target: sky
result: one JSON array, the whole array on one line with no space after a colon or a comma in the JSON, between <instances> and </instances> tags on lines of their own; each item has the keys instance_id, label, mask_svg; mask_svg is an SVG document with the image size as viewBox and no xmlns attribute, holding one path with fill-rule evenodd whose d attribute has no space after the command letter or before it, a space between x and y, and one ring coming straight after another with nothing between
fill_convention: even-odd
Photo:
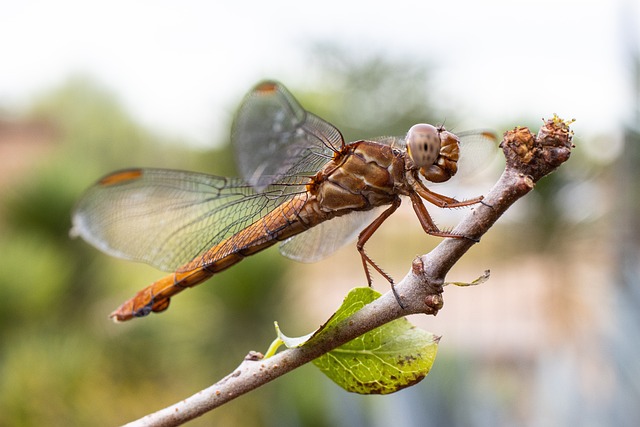
<instances>
[{"instance_id":1,"label":"sky","mask_svg":"<svg viewBox=\"0 0 640 427\"><path fill-rule=\"evenodd\" d=\"M490 127L526 116L541 118L557 113L566 118L577 118L576 133L609 132L631 117L632 103L628 49L638 47L640 14L637 2L626 0L545 0L423 1L397 0L386 2L324 0L315 3L287 0L257 1L137 1L25 0L18 2L3 0L0 27L0 111L26 107L34 98L75 75L89 75L114 92L134 118L153 129L207 144L227 134L232 113L246 91L263 78L276 78L288 85L308 88L314 78L306 51L312 43L332 43L358 50L379 52L390 57L424 60L436 65L431 81L434 94L446 111L457 107L469 120L470 126Z\"/></svg>"}]
</instances>

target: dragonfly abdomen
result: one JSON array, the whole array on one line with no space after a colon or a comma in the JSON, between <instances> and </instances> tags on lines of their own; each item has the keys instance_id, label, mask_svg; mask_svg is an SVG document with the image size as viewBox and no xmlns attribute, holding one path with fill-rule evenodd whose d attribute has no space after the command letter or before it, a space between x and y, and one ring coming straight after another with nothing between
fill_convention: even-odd
<instances>
[{"instance_id":1,"label":"dragonfly abdomen","mask_svg":"<svg viewBox=\"0 0 640 427\"><path fill-rule=\"evenodd\" d=\"M142 317L154 312L161 312L168 308L171 297L187 288L195 286L208 279L213 275L234 265L246 257L254 254L290 237L305 231L312 226L333 217L317 209L317 201L303 193L284 203L246 228L209 249L206 253L181 267L175 272L149 285L119 307L110 316L118 321L124 321L136 317Z\"/></svg>"}]
</instances>

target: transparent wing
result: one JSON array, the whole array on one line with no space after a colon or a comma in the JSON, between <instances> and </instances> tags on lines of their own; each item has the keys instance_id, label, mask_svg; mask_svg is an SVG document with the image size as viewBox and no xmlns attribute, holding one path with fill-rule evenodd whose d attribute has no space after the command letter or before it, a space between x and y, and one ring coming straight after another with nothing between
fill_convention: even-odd
<instances>
[{"instance_id":1,"label":"transparent wing","mask_svg":"<svg viewBox=\"0 0 640 427\"><path fill-rule=\"evenodd\" d=\"M289 238L281 243L279 248L282 255L294 260L302 262L316 262L330 255L347 244L353 242L361 231L375 219L385 207L381 207L366 211L355 211L346 215L334 218L328 221L322 223L298 235Z\"/></svg>"},{"instance_id":2,"label":"transparent wing","mask_svg":"<svg viewBox=\"0 0 640 427\"><path fill-rule=\"evenodd\" d=\"M406 150L406 143L405 139L400 137L394 136L381 136L371 139L373 141L399 149Z\"/></svg>"},{"instance_id":3,"label":"transparent wing","mask_svg":"<svg viewBox=\"0 0 640 427\"><path fill-rule=\"evenodd\" d=\"M460 158L458 162L458 175L463 179L471 177L487 167L493 160L497 154L498 142L498 137L493 131L489 130L477 129L479 130L472 130L455 133L460 139Z\"/></svg>"},{"instance_id":4,"label":"transparent wing","mask_svg":"<svg viewBox=\"0 0 640 427\"><path fill-rule=\"evenodd\" d=\"M242 177L258 191L288 176L314 176L322 166L333 157L334 152L341 149L344 143L342 135L335 127L303 109L285 87L276 82L266 81L257 85L245 98L234 121L232 129L232 141L235 149L237 161Z\"/></svg>"},{"instance_id":5,"label":"transparent wing","mask_svg":"<svg viewBox=\"0 0 640 427\"><path fill-rule=\"evenodd\" d=\"M240 180L182 171L158 169L131 169L110 174L88 189L76 206L72 218L72 235L81 237L99 249L113 256L148 263L162 270L171 271L199 256L216 244L245 228L304 189L303 182L295 182L292 177L288 182L271 185L259 194L249 185Z\"/></svg>"}]
</instances>

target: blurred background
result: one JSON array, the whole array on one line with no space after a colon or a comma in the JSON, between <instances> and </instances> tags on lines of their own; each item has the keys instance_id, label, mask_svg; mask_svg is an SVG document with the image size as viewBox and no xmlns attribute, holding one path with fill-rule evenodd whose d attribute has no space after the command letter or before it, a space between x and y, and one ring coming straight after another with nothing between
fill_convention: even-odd
<instances>
[{"instance_id":1,"label":"blurred background","mask_svg":"<svg viewBox=\"0 0 640 427\"><path fill-rule=\"evenodd\" d=\"M309 365L188 424L193 425L291 426L635 426L640 418L640 215L639 164L640 4L627 0L582 2L569 0L419 2L400 0L382 4L328 0L314 4L282 0L219 2L29 0L2 4L0 29L0 426L118 425L188 397L230 372L249 350L265 351L274 337L273 320L290 336L306 334L330 317L350 288L366 284L354 244L319 264L295 264L270 248L176 298L168 312L117 326L106 317L114 307L165 273L103 255L85 243L68 237L71 209L83 190L109 171L130 166L177 168L226 175L235 175L228 137L232 117L244 94L260 79L282 80L307 109L335 124L349 140L384 135L402 135L416 122L444 123L454 130L489 127L501 133L519 124L538 129L543 117L575 118L575 150L570 161L516 204L449 274L449 281L470 281L490 268L491 280L479 287L445 289L445 307L437 317L415 316L410 321L443 337L432 373L418 385L389 396L358 396L344 392ZM407 203L368 242L369 254L396 278L404 277L414 256L429 251L439 240L423 234ZM503 167L498 158L482 170L436 190L451 196L468 197L487 192ZM440 226L454 225L463 213L432 210ZM376 276L374 287L385 293L389 284Z\"/></svg>"}]
</instances>

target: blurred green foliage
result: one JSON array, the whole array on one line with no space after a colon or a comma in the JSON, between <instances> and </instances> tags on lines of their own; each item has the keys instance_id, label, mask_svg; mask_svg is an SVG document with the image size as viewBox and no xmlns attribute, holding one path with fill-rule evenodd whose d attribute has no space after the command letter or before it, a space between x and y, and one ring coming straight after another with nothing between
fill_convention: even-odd
<instances>
[{"instance_id":1,"label":"blurred green foliage","mask_svg":"<svg viewBox=\"0 0 640 427\"><path fill-rule=\"evenodd\" d=\"M114 325L106 315L122 301L163 273L111 259L80 241L69 239L70 213L76 200L84 189L106 172L133 165L196 169L216 171L216 162L228 163L229 153L202 153L191 151L178 141L170 141L144 129L132 121L109 92L87 78L75 78L36 102L27 117L44 118L54 123L61 136L54 153L2 197L0 277L0 425L116 425L182 398L227 372L233 363L256 345L267 347L272 331L271 325L281 298L282 265L276 253L268 253L248 261L247 265L220 275L218 280L225 286L203 286L195 297L189 293L173 304L171 316L153 316L130 325Z\"/></svg>"}]
</instances>

